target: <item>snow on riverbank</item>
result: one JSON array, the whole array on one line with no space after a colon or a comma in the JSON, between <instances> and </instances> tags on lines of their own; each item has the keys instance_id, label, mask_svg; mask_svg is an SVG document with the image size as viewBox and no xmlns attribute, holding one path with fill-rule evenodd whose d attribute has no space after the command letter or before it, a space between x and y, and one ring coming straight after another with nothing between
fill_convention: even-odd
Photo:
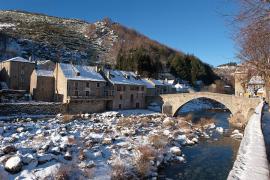
<instances>
[{"instance_id":1,"label":"snow on riverbank","mask_svg":"<svg viewBox=\"0 0 270 180\"><path fill-rule=\"evenodd\" d=\"M110 179L110 177L127 179L152 178L157 178L157 172L159 167L167 163L175 162L182 163L185 161L185 157L181 150L183 146L198 144L199 137L207 137L211 136L208 132L209 128L208 124L193 124L186 118L181 117L173 118L147 110L129 110L127 111L114 111L102 113L86 114L75 116L69 115L63 116L59 115L49 119L41 119L34 121L29 118L19 119L12 121L0 121L0 179L48 179L62 175L70 177L77 177L81 179Z\"/></svg>"},{"instance_id":2,"label":"snow on riverbank","mask_svg":"<svg viewBox=\"0 0 270 180\"><path fill-rule=\"evenodd\" d=\"M269 167L267 159L265 146L264 139L261 128L261 115L263 104L264 103L260 103L257 107L255 113L251 117L245 129L244 136L241 142L238 153L237 158L231 171L228 177L228 180L238 179L241 180L270 180L269 171Z\"/></svg>"}]
</instances>

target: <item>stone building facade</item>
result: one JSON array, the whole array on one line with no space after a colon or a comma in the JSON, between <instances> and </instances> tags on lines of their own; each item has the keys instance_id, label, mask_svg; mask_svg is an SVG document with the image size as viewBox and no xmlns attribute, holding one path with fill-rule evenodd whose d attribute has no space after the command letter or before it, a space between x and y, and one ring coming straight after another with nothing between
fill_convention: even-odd
<instances>
[{"instance_id":1,"label":"stone building facade","mask_svg":"<svg viewBox=\"0 0 270 180\"><path fill-rule=\"evenodd\" d=\"M109 90L113 95L113 99L108 106L108 108L112 110L127 109L141 108L145 108L146 87L140 77L133 72L125 71L113 70L109 69L105 69L103 73L106 77L105 77L108 81Z\"/></svg>"},{"instance_id":2,"label":"stone building facade","mask_svg":"<svg viewBox=\"0 0 270 180\"><path fill-rule=\"evenodd\" d=\"M96 67L75 65L62 63L58 63L54 71L55 83L55 100L67 104L67 108L69 112L73 113L86 112L100 112L106 110L106 106L108 99L105 95L105 90L106 82L104 78L98 73Z\"/></svg>"},{"instance_id":3,"label":"stone building facade","mask_svg":"<svg viewBox=\"0 0 270 180\"><path fill-rule=\"evenodd\" d=\"M39 70L35 69L32 74L31 77L30 92L34 100L41 101L49 102L53 102L54 100L54 90L55 80L53 75L53 71L43 70Z\"/></svg>"},{"instance_id":4,"label":"stone building facade","mask_svg":"<svg viewBox=\"0 0 270 180\"><path fill-rule=\"evenodd\" d=\"M146 86L147 90L147 96L158 96L162 94L165 94L176 93L176 90L172 84L168 83L168 81L164 80L158 80L154 79L144 78L143 81Z\"/></svg>"},{"instance_id":5,"label":"stone building facade","mask_svg":"<svg viewBox=\"0 0 270 180\"><path fill-rule=\"evenodd\" d=\"M30 89L30 78L33 71L35 67L35 63L20 57L16 57L8 60L6 60L0 63L0 68L1 72L0 73L0 80L6 82L8 86L10 89L19 90L26 90L28 93Z\"/></svg>"}]
</instances>

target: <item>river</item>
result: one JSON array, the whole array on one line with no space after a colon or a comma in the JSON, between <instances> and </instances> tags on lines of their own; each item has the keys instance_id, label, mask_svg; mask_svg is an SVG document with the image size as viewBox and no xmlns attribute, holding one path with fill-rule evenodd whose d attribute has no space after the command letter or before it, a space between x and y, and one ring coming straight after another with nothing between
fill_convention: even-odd
<instances>
[{"instance_id":1,"label":"river","mask_svg":"<svg viewBox=\"0 0 270 180\"><path fill-rule=\"evenodd\" d=\"M237 154L238 149L241 141L230 138L230 135L232 130L229 124L228 119L230 113L226 111L202 111L192 112L193 116L193 120L203 117L210 117L216 119L216 127L222 127L225 129L225 133L221 135L214 131L208 133L212 133L212 136L208 139L200 138L199 144L192 146L188 146L181 148L186 157L186 163L180 163L171 164L167 166L159 171L159 179L163 179L170 178L168 179L199 180L218 180L222 180L226 179L232 167Z\"/></svg>"},{"instance_id":2,"label":"river","mask_svg":"<svg viewBox=\"0 0 270 180\"><path fill-rule=\"evenodd\" d=\"M264 137L265 142L266 150L268 161L270 164L270 118L269 105L264 105L262 117L262 129Z\"/></svg>"}]
</instances>

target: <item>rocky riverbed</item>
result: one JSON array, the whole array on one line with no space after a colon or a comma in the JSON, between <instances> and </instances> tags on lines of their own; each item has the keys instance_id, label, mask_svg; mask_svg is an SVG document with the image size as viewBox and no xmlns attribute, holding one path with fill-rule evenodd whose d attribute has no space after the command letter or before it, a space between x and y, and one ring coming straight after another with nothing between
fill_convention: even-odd
<instances>
[{"instance_id":1,"label":"rocky riverbed","mask_svg":"<svg viewBox=\"0 0 270 180\"><path fill-rule=\"evenodd\" d=\"M192 117L189 116L173 118L157 113L147 113L132 115L124 115L118 112L108 112L97 114L83 114L75 116L67 115L58 115L54 118L33 120L29 118L17 119L10 121L0 121L0 179L55 179L72 178L89 179L93 178L100 179L132 179L149 178L156 179L158 175L158 169L163 166L169 163L185 163L186 158L180 149L186 146L191 146L198 143L200 137L210 138L213 132L219 133L223 133L223 128L215 126L215 121L211 119L204 119L196 123L192 123Z\"/></svg>"}]
</instances>

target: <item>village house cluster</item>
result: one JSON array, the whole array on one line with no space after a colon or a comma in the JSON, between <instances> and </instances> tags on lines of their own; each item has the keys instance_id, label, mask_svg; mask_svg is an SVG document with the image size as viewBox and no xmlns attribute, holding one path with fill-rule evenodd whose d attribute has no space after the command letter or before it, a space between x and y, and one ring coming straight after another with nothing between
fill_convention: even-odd
<instances>
[{"instance_id":1,"label":"village house cluster","mask_svg":"<svg viewBox=\"0 0 270 180\"><path fill-rule=\"evenodd\" d=\"M255 97L259 97L266 98L265 82L263 78L256 72L250 73L248 72L248 68L244 66L238 66L234 74L235 84L235 95L238 96Z\"/></svg>"},{"instance_id":2,"label":"village house cluster","mask_svg":"<svg viewBox=\"0 0 270 180\"><path fill-rule=\"evenodd\" d=\"M137 108L145 108L146 106L147 98L167 93L185 92L188 88L187 85L177 83L175 86L175 80L159 80L144 78L133 72L102 68L95 66L75 65L71 63L54 63L50 61L50 67L43 64L39 65L35 62L20 57L16 57L11 59L0 62L1 102L3 102L21 98L37 101L52 102L61 102L66 105L68 111L73 113L84 112L99 112L107 110L132 109ZM24 94L29 94L32 96L26 97Z\"/></svg>"}]
</instances>

